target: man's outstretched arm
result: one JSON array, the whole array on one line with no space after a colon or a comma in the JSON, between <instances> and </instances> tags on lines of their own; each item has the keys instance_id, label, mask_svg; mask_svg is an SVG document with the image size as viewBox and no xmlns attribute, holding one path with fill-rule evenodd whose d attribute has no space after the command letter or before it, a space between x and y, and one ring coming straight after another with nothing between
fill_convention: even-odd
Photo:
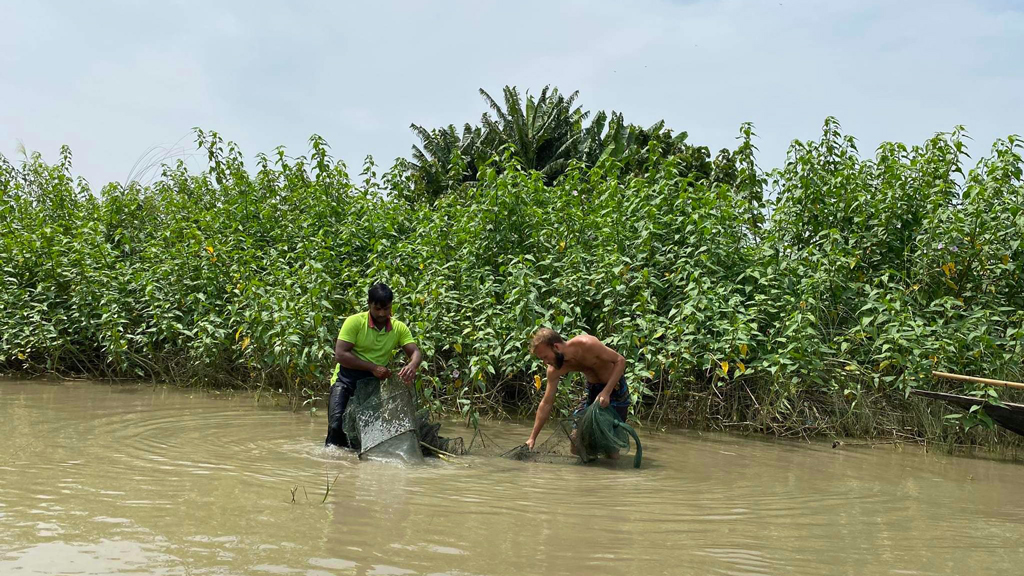
<instances>
[{"instance_id":1,"label":"man's outstretched arm","mask_svg":"<svg viewBox=\"0 0 1024 576\"><path fill-rule=\"evenodd\" d=\"M562 372L550 365L547 369L547 384L544 395L540 403L536 414L534 427L530 436L526 443L528 447L532 450L535 444L537 437L549 418L552 410L557 392L557 388Z\"/></svg>"}]
</instances>

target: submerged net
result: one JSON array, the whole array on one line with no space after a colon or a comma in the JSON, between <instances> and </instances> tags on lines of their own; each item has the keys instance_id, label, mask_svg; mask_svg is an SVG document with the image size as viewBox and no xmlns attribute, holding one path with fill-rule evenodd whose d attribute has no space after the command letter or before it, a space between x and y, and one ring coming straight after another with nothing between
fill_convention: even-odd
<instances>
[{"instance_id":1,"label":"submerged net","mask_svg":"<svg viewBox=\"0 0 1024 576\"><path fill-rule=\"evenodd\" d=\"M414 399L410 389L397 378L393 377L384 381L373 378L367 378L357 381L355 389L343 415L342 424L343 431L360 449L359 456L363 459L376 459L399 460L411 463L422 462L424 453L435 456L438 452L457 455L464 452L461 438L448 439L439 435L440 424L431 424L428 410L416 411Z\"/></svg>"},{"instance_id":2,"label":"submerged net","mask_svg":"<svg viewBox=\"0 0 1024 576\"><path fill-rule=\"evenodd\" d=\"M429 410L425 408L418 411L415 418L417 433L420 442L428 447L424 453L436 453L459 456L467 453L462 437L447 438L440 435L441 424L431 422Z\"/></svg>"},{"instance_id":3,"label":"submerged net","mask_svg":"<svg viewBox=\"0 0 1024 576\"><path fill-rule=\"evenodd\" d=\"M525 443L499 454L500 456L514 460L526 462L559 463L564 464L576 464L582 461L579 455L573 453L572 440L572 419L562 419L548 425L551 431L547 439L530 450Z\"/></svg>"},{"instance_id":4,"label":"submerged net","mask_svg":"<svg viewBox=\"0 0 1024 576\"><path fill-rule=\"evenodd\" d=\"M416 436L412 398L407 387L389 380L382 381L375 378L365 378L356 382L355 389L343 415L343 432L360 447L360 458L372 458L379 457L414 462L423 461Z\"/></svg>"},{"instance_id":5,"label":"submerged net","mask_svg":"<svg viewBox=\"0 0 1024 576\"><path fill-rule=\"evenodd\" d=\"M589 463L602 456L616 457L630 448L630 437L636 448L633 464L634 468L639 468L642 460L642 446L634 429L620 420L613 408L602 408L594 402L575 421L569 418L557 421L548 439L531 450L523 444L504 452L500 456L518 461L560 463Z\"/></svg>"},{"instance_id":6,"label":"submerged net","mask_svg":"<svg viewBox=\"0 0 1024 576\"><path fill-rule=\"evenodd\" d=\"M342 429L359 449L360 459L397 460L410 463L423 462L423 456L459 456L469 453L477 439L467 448L461 438L447 438L440 435L441 423L432 423L428 409L416 410L413 394L399 379L394 377L383 381L373 378L359 380L343 415ZM602 408L594 402L576 420L564 419L551 422L549 437L531 450L524 444L503 452L492 451L491 454L521 461L571 464L591 462L601 456L615 456L630 449L630 436L636 448L633 466L639 468L642 457L642 447L634 429L621 421L613 408ZM484 455L487 451L482 430L477 430L483 449L472 451ZM491 449L497 448L492 440Z\"/></svg>"}]
</instances>

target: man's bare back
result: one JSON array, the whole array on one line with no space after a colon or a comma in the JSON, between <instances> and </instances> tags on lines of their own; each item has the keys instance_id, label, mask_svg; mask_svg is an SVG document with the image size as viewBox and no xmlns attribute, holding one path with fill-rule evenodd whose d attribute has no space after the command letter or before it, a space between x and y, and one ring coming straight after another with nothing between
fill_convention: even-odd
<instances>
[{"instance_id":1,"label":"man's bare back","mask_svg":"<svg viewBox=\"0 0 1024 576\"><path fill-rule=\"evenodd\" d=\"M565 359L561 368L556 368L558 375L562 376L574 372L579 372L584 375L588 383L606 383L610 378L616 367L616 357L620 356L608 348L598 339L588 334L581 334L571 339L565 343ZM604 351L610 352L614 355L604 353Z\"/></svg>"},{"instance_id":2,"label":"man's bare back","mask_svg":"<svg viewBox=\"0 0 1024 576\"><path fill-rule=\"evenodd\" d=\"M588 390L588 402L598 402L602 408L609 406L612 393L618 389L619 396L628 396L623 376L625 371L625 359L593 336L581 334L566 342L555 332L549 329L540 329L534 336L530 351L547 364L547 387L538 408L534 426L526 445L532 449L541 430L549 418L553 407L559 381L561 377L572 372L580 372L586 377ZM620 397L617 409L624 420L626 408L622 407L623 402Z\"/></svg>"}]
</instances>

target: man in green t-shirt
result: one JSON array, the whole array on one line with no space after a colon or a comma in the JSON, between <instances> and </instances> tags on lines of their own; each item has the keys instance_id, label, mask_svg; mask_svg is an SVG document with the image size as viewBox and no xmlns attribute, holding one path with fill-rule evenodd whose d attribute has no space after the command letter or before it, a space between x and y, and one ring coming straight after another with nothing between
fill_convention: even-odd
<instances>
[{"instance_id":1,"label":"man in green t-shirt","mask_svg":"<svg viewBox=\"0 0 1024 576\"><path fill-rule=\"evenodd\" d=\"M359 380L371 377L386 379L392 375L387 366L398 347L404 351L409 360L399 373L399 377L408 385L412 385L417 370L422 361L421 352L413 341L409 328L402 322L391 318L393 297L393 291L384 283L376 283L370 289L368 295L369 310L348 317L340 330L335 348L336 365L331 380L331 389L328 405L328 432L325 444L355 448L342 430L342 416Z\"/></svg>"}]
</instances>

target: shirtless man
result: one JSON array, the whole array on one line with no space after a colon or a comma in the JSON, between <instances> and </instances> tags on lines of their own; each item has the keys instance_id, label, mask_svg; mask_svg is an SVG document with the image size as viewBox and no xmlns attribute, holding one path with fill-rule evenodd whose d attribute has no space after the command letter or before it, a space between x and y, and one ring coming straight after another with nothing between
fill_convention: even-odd
<instances>
[{"instance_id":1,"label":"shirtless man","mask_svg":"<svg viewBox=\"0 0 1024 576\"><path fill-rule=\"evenodd\" d=\"M544 327L535 333L531 343L531 353L547 364L547 386L537 412L534 427L526 444L532 450L539 434L549 418L553 407L560 377L573 372L581 372L587 380L587 399L581 406L582 410L597 400L602 408L612 406L621 420L626 421L630 399L628 388L624 377L625 359L593 336L582 334L565 342L557 332Z\"/></svg>"}]
</instances>

